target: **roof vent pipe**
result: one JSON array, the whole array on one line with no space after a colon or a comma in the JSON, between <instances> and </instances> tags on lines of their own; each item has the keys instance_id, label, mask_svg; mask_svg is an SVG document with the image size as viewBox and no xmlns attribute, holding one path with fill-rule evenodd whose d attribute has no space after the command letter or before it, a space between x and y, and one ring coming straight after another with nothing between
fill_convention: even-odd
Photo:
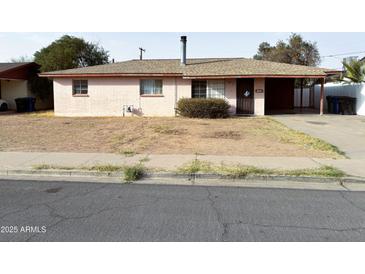
<instances>
[{"instance_id":1,"label":"roof vent pipe","mask_svg":"<svg viewBox=\"0 0 365 274\"><path fill-rule=\"evenodd\" d=\"M186 47L187 37L185 36L181 36L181 65L186 65Z\"/></svg>"}]
</instances>

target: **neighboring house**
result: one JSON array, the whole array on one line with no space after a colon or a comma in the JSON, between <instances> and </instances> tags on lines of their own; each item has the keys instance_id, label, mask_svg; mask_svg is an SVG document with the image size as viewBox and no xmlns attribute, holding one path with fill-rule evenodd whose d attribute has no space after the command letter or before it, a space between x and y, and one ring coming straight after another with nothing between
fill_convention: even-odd
<instances>
[{"instance_id":1,"label":"neighboring house","mask_svg":"<svg viewBox=\"0 0 365 274\"><path fill-rule=\"evenodd\" d=\"M181 98L222 98L227 100L231 106L231 114L249 114L262 115L294 108L294 78L314 78L321 79L323 84L326 77L337 72L315 67L310 67L241 58L224 58L186 59L186 37L181 37L182 49L181 59L134 60L110 64L74 69L42 73L41 76L53 79L54 85L54 103L55 115L64 116L120 116L133 114L151 116L175 116L176 102Z\"/></svg>"},{"instance_id":2,"label":"neighboring house","mask_svg":"<svg viewBox=\"0 0 365 274\"><path fill-rule=\"evenodd\" d=\"M32 77L36 76L40 67L39 65L33 62L28 62L26 63L0 63L0 100L4 100L8 103L8 108L12 110L16 110L16 106L15 99L17 98L33 96L30 89L28 80ZM37 99L36 104L36 109L41 109L49 107L50 104Z\"/></svg>"}]
</instances>

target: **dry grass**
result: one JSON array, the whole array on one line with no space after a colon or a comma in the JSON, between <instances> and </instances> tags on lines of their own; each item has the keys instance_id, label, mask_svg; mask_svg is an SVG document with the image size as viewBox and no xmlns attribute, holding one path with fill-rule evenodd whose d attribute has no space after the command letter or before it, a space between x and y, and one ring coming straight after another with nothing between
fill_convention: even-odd
<instances>
[{"instance_id":1,"label":"dry grass","mask_svg":"<svg viewBox=\"0 0 365 274\"><path fill-rule=\"evenodd\" d=\"M28 113L23 114L23 115L27 115L33 117L39 117L37 118L44 117L54 117L54 112L52 111L46 110L48 111L40 111Z\"/></svg>"},{"instance_id":2,"label":"dry grass","mask_svg":"<svg viewBox=\"0 0 365 274\"><path fill-rule=\"evenodd\" d=\"M65 171L76 170L81 170L101 172L109 172L107 173L116 172L123 172L124 178L123 178L125 182L130 182L140 180L144 176L147 171L141 160L140 162L134 165L128 166L110 165L112 164L102 165L97 165L89 167L85 166L75 167L66 166L52 165L43 164L35 165L32 168L35 170L61 170Z\"/></svg>"},{"instance_id":3,"label":"dry grass","mask_svg":"<svg viewBox=\"0 0 365 274\"><path fill-rule=\"evenodd\" d=\"M85 170L89 171L106 172L120 172L124 170L124 166L107 164L100 165L86 166L69 166L57 165L41 164L37 164L32 166L32 169L37 170Z\"/></svg>"},{"instance_id":4,"label":"dry grass","mask_svg":"<svg viewBox=\"0 0 365 274\"><path fill-rule=\"evenodd\" d=\"M310 177L322 177L341 178L347 175L341 170L331 166L322 166L317 168L301 169L288 170L282 169L273 169L261 168L253 166L248 166L238 165L234 166L220 165L214 165L210 162L195 160L191 162L186 164L178 169L177 172L183 174L191 174L204 173L221 175L233 178L243 178L249 175L275 175L299 177L305 176Z\"/></svg>"},{"instance_id":5,"label":"dry grass","mask_svg":"<svg viewBox=\"0 0 365 274\"><path fill-rule=\"evenodd\" d=\"M7 151L43 151L66 152L110 152L131 155L138 153L165 154L196 154L260 156L291 156L314 157L341 157L336 148L320 140L293 130L271 119L262 117L218 119L216 120L176 118L141 118L135 117L125 118L117 117L93 118L87 117L83 118L55 117L49 112L32 114L17 114L0 116L0 150Z\"/></svg>"},{"instance_id":6,"label":"dry grass","mask_svg":"<svg viewBox=\"0 0 365 274\"><path fill-rule=\"evenodd\" d=\"M201 161L196 159L178 168L176 172L180 174L187 174L191 175L196 174L213 174L225 176L232 178L243 178L252 175L264 175L262 176L275 175L301 177L305 176L310 177L322 177L341 178L347 175L341 170L334 167L325 165L317 168L301 169L288 170L282 169L273 169L261 168L253 166L235 165L231 166L225 165L215 165L206 161ZM148 170L144 166L141 160L140 162L132 166L106 165L97 165L89 167L85 166L81 167L72 167L42 164L33 166L33 169L38 170L82 170L102 172L124 172L124 180L128 182L141 179Z\"/></svg>"}]
</instances>

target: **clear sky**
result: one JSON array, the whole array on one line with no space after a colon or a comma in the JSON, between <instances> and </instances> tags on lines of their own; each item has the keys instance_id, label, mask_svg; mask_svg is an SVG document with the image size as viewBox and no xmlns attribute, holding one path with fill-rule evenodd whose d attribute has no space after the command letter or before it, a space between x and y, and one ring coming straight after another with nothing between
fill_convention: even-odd
<instances>
[{"instance_id":1,"label":"clear sky","mask_svg":"<svg viewBox=\"0 0 365 274\"><path fill-rule=\"evenodd\" d=\"M110 52L110 57L118 61L139 58L139 53L138 48L142 47L146 49L145 58L179 58L180 49L179 38L182 35L188 35L187 53L188 57L251 57L256 53L258 45L264 41L274 44L280 39L286 40L290 34L282 32L256 33L216 33L212 32L200 33L127 33L106 33L66 33L74 36L82 37L88 41L97 42ZM334 32L324 33L313 33L308 32L301 33L304 39L317 42L321 56L357 52L361 53L322 58L321 66L332 68L341 68L341 61L343 57L350 56L357 56L361 57L365 56L365 33L338 33ZM34 52L47 45L65 33L12 33L0 33L0 62L6 62L13 58L21 56L26 56L31 57Z\"/></svg>"}]
</instances>

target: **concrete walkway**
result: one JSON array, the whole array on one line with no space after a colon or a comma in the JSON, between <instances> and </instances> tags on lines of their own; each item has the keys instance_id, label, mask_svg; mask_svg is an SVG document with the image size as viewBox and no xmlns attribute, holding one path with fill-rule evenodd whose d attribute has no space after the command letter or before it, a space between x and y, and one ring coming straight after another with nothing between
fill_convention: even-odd
<instances>
[{"instance_id":1,"label":"concrete walkway","mask_svg":"<svg viewBox=\"0 0 365 274\"><path fill-rule=\"evenodd\" d=\"M325 115L321 116L317 114L301 114L299 115L273 115L272 117L289 127L303 132L323 140L338 147L338 148L346 153L346 155L352 159L365 159L365 116L337 115Z\"/></svg>"},{"instance_id":2,"label":"concrete walkway","mask_svg":"<svg viewBox=\"0 0 365 274\"><path fill-rule=\"evenodd\" d=\"M34 166L43 164L70 167L85 167L102 164L123 165L131 165L143 160L145 166L149 168L155 168L165 170L174 170L179 167L196 159L203 161L208 161L215 164L238 165L250 165L263 168L286 169L292 169L315 168L324 165L331 165L340 169L353 176L365 177L365 159L343 159L339 160L312 158L288 157L255 157L233 156L203 155L151 155L141 154L128 157L123 155L102 153L55 153L33 152L0 152L0 170L29 170L34 168Z\"/></svg>"}]
</instances>

